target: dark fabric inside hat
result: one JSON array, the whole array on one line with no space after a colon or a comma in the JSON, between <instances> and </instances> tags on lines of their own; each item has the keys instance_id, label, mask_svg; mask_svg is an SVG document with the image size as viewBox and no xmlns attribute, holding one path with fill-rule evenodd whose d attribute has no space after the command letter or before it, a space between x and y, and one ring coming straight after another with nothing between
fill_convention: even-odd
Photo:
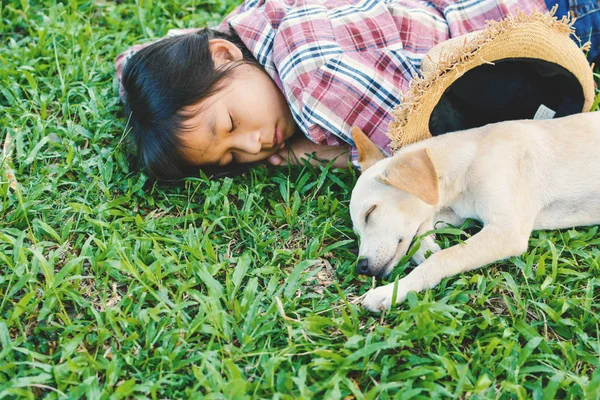
<instances>
[{"instance_id":1,"label":"dark fabric inside hat","mask_svg":"<svg viewBox=\"0 0 600 400\"><path fill-rule=\"evenodd\" d=\"M541 104L556 112L554 118L575 114L582 111L585 100L582 86L573 74L560 65L539 59L512 58L497 61L493 64L483 64L470 70L454 82L444 93L430 116L429 128L432 135L436 136L444 133L477 127L496 122L521 119L533 119Z\"/></svg>"}]
</instances>

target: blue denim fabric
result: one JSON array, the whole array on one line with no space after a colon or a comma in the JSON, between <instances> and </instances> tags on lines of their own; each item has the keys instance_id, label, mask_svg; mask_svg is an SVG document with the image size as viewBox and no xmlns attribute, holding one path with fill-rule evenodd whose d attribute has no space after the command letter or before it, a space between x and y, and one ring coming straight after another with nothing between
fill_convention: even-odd
<instances>
[{"instance_id":1,"label":"blue denim fabric","mask_svg":"<svg viewBox=\"0 0 600 400\"><path fill-rule=\"evenodd\" d=\"M582 43L589 41L591 42L591 47L587 57L591 62L600 56L600 0L545 0L546 4L549 9L558 4L558 9L556 15L560 17L568 15L569 10L576 19L574 26L576 30L576 34L580 39Z\"/></svg>"}]
</instances>

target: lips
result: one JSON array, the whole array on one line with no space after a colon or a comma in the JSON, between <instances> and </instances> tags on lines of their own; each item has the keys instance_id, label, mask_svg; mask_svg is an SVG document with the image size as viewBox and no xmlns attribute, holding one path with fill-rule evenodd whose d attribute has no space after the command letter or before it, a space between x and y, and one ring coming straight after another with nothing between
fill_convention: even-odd
<instances>
[{"instance_id":1,"label":"lips","mask_svg":"<svg viewBox=\"0 0 600 400\"><path fill-rule=\"evenodd\" d=\"M280 127L278 126L276 126L273 140L274 141L273 145L276 146L282 143L283 141L283 133Z\"/></svg>"}]
</instances>

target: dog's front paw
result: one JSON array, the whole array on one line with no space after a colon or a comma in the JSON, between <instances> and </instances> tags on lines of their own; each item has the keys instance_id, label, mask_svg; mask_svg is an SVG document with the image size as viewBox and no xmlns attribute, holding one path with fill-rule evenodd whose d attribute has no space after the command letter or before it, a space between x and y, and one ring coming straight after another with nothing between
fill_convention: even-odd
<instances>
[{"instance_id":1,"label":"dog's front paw","mask_svg":"<svg viewBox=\"0 0 600 400\"><path fill-rule=\"evenodd\" d=\"M390 292L387 288L387 286L384 286L373 289L366 293L365 297L362 301L362 306L368 310L372 312L380 312L389 309L391 305L392 296L393 292Z\"/></svg>"},{"instance_id":2,"label":"dog's front paw","mask_svg":"<svg viewBox=\"0 0 600 400\"><path fill-rule=\"evenodd\" d=\"M373 289L366 293L365 297L362 301L362 306L368 310L374 312L380 312L383 310L389 310L392 304L392 300L394 289L394 283L390 284ZM396 303L404 301L408 291L403 288L399 281L396 296Z\"/></svg>"}]
</instances>

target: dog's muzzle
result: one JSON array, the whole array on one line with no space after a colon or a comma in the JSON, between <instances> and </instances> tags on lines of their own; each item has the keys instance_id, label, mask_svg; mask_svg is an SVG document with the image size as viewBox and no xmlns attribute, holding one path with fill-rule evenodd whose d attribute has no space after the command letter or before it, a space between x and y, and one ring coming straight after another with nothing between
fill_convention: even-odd
<instances>
[{"instance_id":1,"label":"dog's muzzle","mask_svg":"<svg viewBox=\"0 0 600 400\"><path fill-rule=\"evenodd\" d=\"M356 269L356 273L360 275L373 276L378 279L385 278L388 274L385 273L385 267L383 270L379 269L373 269L373 265L369 263L369 259L365 257L358 260Z\"/></svg>"}]
</instances>

